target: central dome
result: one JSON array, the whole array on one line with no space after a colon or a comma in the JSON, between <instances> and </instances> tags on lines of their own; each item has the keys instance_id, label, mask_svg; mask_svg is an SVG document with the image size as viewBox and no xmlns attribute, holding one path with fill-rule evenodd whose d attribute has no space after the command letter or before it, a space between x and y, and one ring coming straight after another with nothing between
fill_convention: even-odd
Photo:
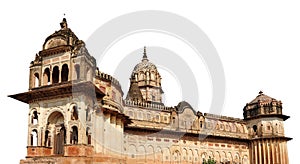
<instances>
[{"instance_id":1,"label":"central dome","mask_svg":"<svg viewBox=\"0 0 300 164\"><path fill-rule=\"evenodd\" d=\"M132 76L134 76L136 74L142 73L146 74L146 72L150 72L152 73L159 74L157 70L157 67L152 63L148 60L146 53L146 47L144 47L144 53L142 61L135 66L132 72Z\"/></svg>"},{"instance_id":2,"label":"central dome","mask_svg":"<svg viewBox=\"0 0 300 164\"><path fill-rule=\"evenodd\" d=\"M161 103L162 101L162 97L163 91L161 87L161 77L158 71L156 66L148 60L146 52L146 47L144 47L144 51L142 61L135 66L132 72L130 80L130 86L126 100L141 101L152 102Z\"/></svg>"}]
</instances>

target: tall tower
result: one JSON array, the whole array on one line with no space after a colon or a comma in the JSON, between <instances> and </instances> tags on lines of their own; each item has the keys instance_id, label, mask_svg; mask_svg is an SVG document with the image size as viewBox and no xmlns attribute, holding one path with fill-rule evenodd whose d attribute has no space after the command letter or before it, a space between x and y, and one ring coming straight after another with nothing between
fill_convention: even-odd
<instances>
[{"instance_id":1,"label":"tall tower","mask_svg":"<svg viewBox=\"0 0 300 164\"><path fill-rule=\"evenodd\" d=\"M284 132L284 121L290 117L285 115L282 112L282 102L263 94L261 90L258 96L244 107L243 112L245 122L246 121L248 129L250 141L250 153L251 164L289 164L288 158L287 145L287 141L292 138L285 137Z\"/></svg>"},{"instance_id":2,"label":"tall tower","mask_svg":"<svg viewBox=\"0 0 300 164\"><path fill-rule=\"evenodd\" d=\"M94 109L95 103L104 96L103 92L93 85L93 77L95 76L96 64L95 60L88 52L83 41L79 40L69 27L65 17L60 24L61 28L46 38L41 51L36 55L34 61L30 62L29 88L28 92L12 95L10 97L29 104L27 155L26 158L34 160L37 157L48 157L47 161L57 162L58 158L49 158L58 154L58 157L65 156L70 156L76 158L88 157L92 151L91 131L93 118L91 115Z\"/></svg>"},{"instance_id":3,"label":"tall tower","mask_svg":"<svg viewBox=\"0 0 300 164\"><path fill-rule=\"evenodd\" d=\"M162 104L162 97L163 91L161 85L161 77L155 65L149 61L146 51L146 47L144 47L143 57L141 62L136 65L133 70L130 79L130 86L126 99L129 100L140 102L148 102Z\"/></svg>"}]
</instances>

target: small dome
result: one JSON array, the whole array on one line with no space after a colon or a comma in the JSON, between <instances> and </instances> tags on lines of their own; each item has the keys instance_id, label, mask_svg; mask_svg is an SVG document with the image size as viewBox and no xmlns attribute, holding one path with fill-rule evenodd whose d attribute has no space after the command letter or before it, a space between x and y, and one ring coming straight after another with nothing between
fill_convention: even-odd
<instances>
[{"instance_id":1,"label":"small dome","mask_svg":"<svg viewBox=\"0 0 300 164\"><path fill-rule=\"evenodd\" d=\"M275 100L275 99L271 97L264 94L262 93L264 92L260 91L258 96L253 100L248 104L250 104L259 103L257 102L265 103L269 103Z\"/></svg>"},{"instance_id":2,"label":"small dome","mask_svg":"<svg viewBox=\"0 0 300 164\"><path fill-rule=\"evenodd\" d=\"M43 50L49 49L61 46L69 45L73 46L79 43L80 41L77 37L68 26L67 21L64 17L61 23L60 22L61 29L57 31L56 31L51 35L47 37L43 45Z\"/></svg>"}]
</instances>

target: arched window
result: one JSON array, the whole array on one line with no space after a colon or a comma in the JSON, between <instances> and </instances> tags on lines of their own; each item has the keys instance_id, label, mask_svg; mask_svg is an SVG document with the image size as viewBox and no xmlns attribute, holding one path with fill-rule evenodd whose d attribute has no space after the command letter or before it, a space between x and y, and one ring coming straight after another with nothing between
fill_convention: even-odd
<instances>
[{"instance_id":1,"label":"arched window","mask_svg":"<svg viewBox=\"0 0 300 164\"><path fill-rule=\"evenodd\" d=\"M39 85L39 75L40 74L36 73L34 75L34 87L39 87L40 83Z\"/></svg>"},{"instance_id":2,"label":"arched window","mask_svg":"<svg viewBox=\"0 0 300 164\"><path fill-rule=\"evenodd\" d=\"M36 129L34 129L33 131L32 129L31 136L31 146L37 146L38 144L37 145L38 139L38 134Z\"/></svg>"},{"instance_id":3,"label":"arched window","mask_svg":"<svg viewBox=\"0 0 300 164\"><path fill-rule=\"evenodd\" d=\"M68 81L68 77L69 73L68 65L66 64L65 63L62 67L61 77L61 81L63 82Z\"/></svg>"},{"instance_id":4,"label":"arched window","mask_svg":"<svg viewBox=\"0 0 300 164\"><path fill-rule=\"evenodd\" d=\"M50 147L51 145L51 140L50 133L47 129L45 132L45 139L44 144L46 147Z\"/></svg>"},{"instance_id":5,"label":"arched window","mask_svg":"<svg viewBox=\"0 0 300 164\"><path fill-rule=\"evenodd\" d=\"M49 85L50 83L50 70L51 69L47 68L44 70L43 76L43 80L44 84L43 82L44 85Z\"/></svg>"},{"instance_id":6,"label":"arched window","mask_svg":"<svg viewBox=\"0 0 300 164\"><path fill-rule=\"evenodd\" d=\"M77 106L73 106L72 111L71 120L78 120L78 110Z\"/></svg>"},{"instance_id":7,"label":"arched window","mask_svg":"<svg viewBox=\"0 0 300 164\"><path fill-rule=\"evenodd\" d=\"M34 126L35 125L38 123L38 116L37 111L35 111L32 113L31 122Z\"/></svg>"},{"instance_id":8,"label":"arched window","mask_svg":"<svg viewBox=\"0 0 300 164\"><path fill-rule=\"evenodd\" d=\"M54 83L58 83L59 81L59 70L58 66L56 66L53 68L52 77L52 81L53 85Z\"/></svg>"},{"instance_id":9,"label":"arched window","mask_svg":"<svg viewBox=\"0 0 300 164\"><path fill-rule=\"evenodd\" d=\"M86 130L87 144L90 145L91 143L91 139L90 128L88 127L87 126Z\"/></svg>"},{"instance_id":10,"label":"arched window","mask_svg":"<svg viewBox=\"0 0 300 164\"><path fill-rule=\"evenodd\" d=\"M75 66L75 70L76 76L75 80L79 80L80 78L80 67L77 63Z\"/></svg>"},{"instance_id":11,"label":"arched window","mask_svg":"<svg viewBox=\"0 0 300 164\"><path fill-rule=\"evenodd\" d=\"M71 138L71 142L69 143L73 144L77 144L78 142L78 128L75 126L72 127Z\"/></svg>"},{"instance_id":12,"label":"arched window","mask_svg":"<svg viewBox=\"0 0 300 164\"><path fill-rule=\"evenodd\" d=\"M255 134L257 133L257 125L253 125L253 127L252 127Z\"/></svg>"}]
</instances>

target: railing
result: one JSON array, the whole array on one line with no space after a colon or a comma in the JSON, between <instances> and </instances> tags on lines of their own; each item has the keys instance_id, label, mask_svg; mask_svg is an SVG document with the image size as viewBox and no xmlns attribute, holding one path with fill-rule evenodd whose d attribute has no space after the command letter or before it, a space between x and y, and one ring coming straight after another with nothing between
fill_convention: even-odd
<instances>
[{"instance_id":1,"label":"railing","mask_svg":"<svg viewBox=\"0 0 300 164\"><path fill-rule=\"evenodd\" d=\"M161 104L152 103L146 102L140 102L128 100L124 100L124 103L126 106L139 107L151 109L163 111L170 111L175 108L172 107L168 107Z\"/></svg>"}]
</instances>

